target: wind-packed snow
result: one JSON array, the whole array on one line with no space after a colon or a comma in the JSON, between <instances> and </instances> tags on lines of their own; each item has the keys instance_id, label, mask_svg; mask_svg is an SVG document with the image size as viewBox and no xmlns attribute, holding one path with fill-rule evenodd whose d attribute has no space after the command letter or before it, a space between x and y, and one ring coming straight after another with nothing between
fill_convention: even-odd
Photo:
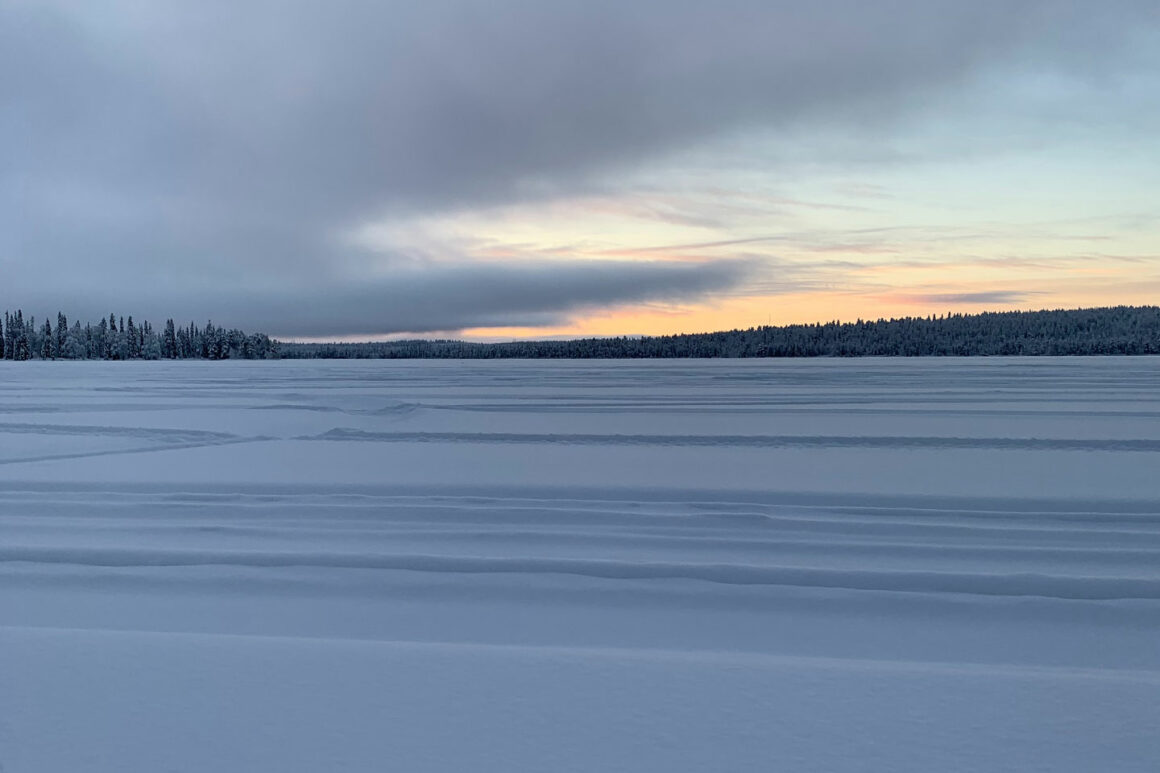
<instances>
[{"instance_id":1,"label":"wind-packed snow","mask_svg":"<svg viewBox=\"0 0 1160 773\"><path fill-rule=\"evenodd\" d=\"M3 773L171 771L1157 771L1160 756L1160 358L1039 358L956 360L0 363L0 769Z\"/></svg>"}]
</instances>

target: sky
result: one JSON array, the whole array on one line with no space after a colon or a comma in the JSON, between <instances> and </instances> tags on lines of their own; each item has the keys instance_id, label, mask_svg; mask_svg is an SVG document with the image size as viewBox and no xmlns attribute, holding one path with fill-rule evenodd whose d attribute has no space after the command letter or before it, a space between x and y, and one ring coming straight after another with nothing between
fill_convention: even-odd
<instances>
[{"instance_id":1,"label":"sky","mask_svg":"<svg viewBox=\"0 0 1160 773\"><path fill-rule=\"evenodd\" d=\"M112 312L153 320L206 321L297 340L353 340L416 335L482 339L693 332L773 324L1003 310L1160 303L1160 2L818 0L813 2L641 0L433 0L429 2L145 0L0 0L0 307L93 320Z\"/></svg>"}]
</instances>

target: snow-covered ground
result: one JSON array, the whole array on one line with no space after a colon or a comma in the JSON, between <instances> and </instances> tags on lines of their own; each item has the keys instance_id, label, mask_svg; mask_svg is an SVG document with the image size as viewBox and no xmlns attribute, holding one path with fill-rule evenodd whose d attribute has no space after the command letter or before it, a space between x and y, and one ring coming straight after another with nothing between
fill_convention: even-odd
<instances>
[{"instance_id":1,"label":"snow-covered ground","mask_svg":"<svg viewBox=\"0 0 1160 773\"><path fill-rule=\"evenodd\" d=\"M2 773L184 771L1160 771L1160 358L1059 359L566 362L0 363L0 769Z\"/></svg>"}]
</instances>

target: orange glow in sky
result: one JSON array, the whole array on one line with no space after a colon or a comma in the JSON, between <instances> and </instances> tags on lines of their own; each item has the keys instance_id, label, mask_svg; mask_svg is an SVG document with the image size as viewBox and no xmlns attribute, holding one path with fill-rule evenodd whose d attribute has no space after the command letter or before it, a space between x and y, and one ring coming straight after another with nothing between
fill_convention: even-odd
<instances>
[{"instance_id":1,"label":"orange glow in sky","mask_svg":"<svg viewBox=\"0 0 1160 773\"><path fill-rule=\"evenodd\" d=\"M1017 163L947 162L941 172L955 183L940 190L924 178L884 174L853 184L842 174L819 174L789 187L741 174L729 183L730 170L716 170L717 184L657 181L600 195L365 224L354 236L362 245L399 254L418 254L430 263L468 259L481 263L525 263L551 267L555 261L581 261L597 270L633 262L709 266L738 260L747 268L741 281L689 297L657 297L629 303L582 304L531 325L485 326L433 334L481 340L688 333L758 326L1004 310L1154 304L1160 301L1160 217L1138 211L1138 201L1160 181L1158 170L1120 162L1117 191L1098 190L1098 198L1076 181L1107 173L1112 160L1098 156L1070 158L1053 171L1031 178Z\"/></svg>"}]
</instances>

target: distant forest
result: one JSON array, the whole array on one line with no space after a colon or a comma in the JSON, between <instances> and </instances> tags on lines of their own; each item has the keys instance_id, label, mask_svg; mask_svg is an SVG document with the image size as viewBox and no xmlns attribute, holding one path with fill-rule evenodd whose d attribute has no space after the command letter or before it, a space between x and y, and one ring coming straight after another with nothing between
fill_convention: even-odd
<instances>
[{"instance_id":1,"label":"distant forest","mask_svg":"<svg viewBox=\"0 0 1160 773\"><path fill-rule=\"evenodd\" d=\"M49 318L39 325L32 315L26 319L19 309L15 314L5 313L0 328L0 358L11 360L50 359L90 360L177 359L272 359L278 357L278 343L263 334L248 335L240 330L218 327L209 322L201 328L192 323L187 327L177 326L171 318L159 332L147 321L135 323L132 316L118 318L113 314L95 324L74 322L70 328L66 315L58 312L55 327Z\"/></svg>"},{"instance_id":2,"label":"distant forest","mask_svg":"<svg viewBox=\"0 0 1160 773\"><path fill-rule=\"evenodd\" d=\"M1160 354L1160 307L1120 307L1092 309L964 314L883 320L755 327L743 330L666 336L595 338L575 340L478 343L447 340L410 340L375 343L280 344L282 358L473 358L680 358L1059 355L1127 355Z\"/></svg>"},{"instance_id":3,"label":"distant forest","mask_svg":"<svg viewBox=\"0 0 1160 773\"><path fill-rule=\"evenodd\" d=\"M478 343L450 340L407 340L371 343L289 343L214 325L178 327L171 318L159 332L149 323L112 315L94 324L72 324L59 312L55 324L6 312L0 330L0 357L11 360L58 359L130 360L137 359L331 359L672 358L1062 355L1129 355L1160 354L1160 307L1119 307L1091 309L963 314L870 321L834 322L667 336L595 338L573 340Z\"/></svg>"}]
</instances>

